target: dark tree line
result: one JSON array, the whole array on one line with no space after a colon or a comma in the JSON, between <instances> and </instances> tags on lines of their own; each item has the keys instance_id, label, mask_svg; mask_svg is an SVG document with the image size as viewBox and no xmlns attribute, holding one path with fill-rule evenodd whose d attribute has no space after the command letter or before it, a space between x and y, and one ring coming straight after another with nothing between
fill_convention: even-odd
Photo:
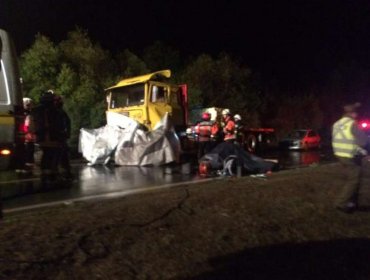
<instances>
[{"instance_id":1,"label":"dark tree line","mask_svg":"<svg viewBox=\"0 0 370 280\"><path fill-rule=\"evenodd\" d=\"M78 28L68 33L66 39L57 43L42 35L37 35L32 46L21 55L20 63L25 95L37 100L42 92L51 88L63 96L66 108L73 122L72 143L77 143L80 127L96 128L104 124L106 107L104 89L114 84L121 79L164 69L171 69L173 73L172 82L188 84L190 105L200 107L226 107L242 116L247 126L255 127L264 126L274 127L282 134L294 128L312 128L320 130L327 129L340 114L343 103L350 100L358 100L367 103L369 98L367 92L369 86L368 71L355 64L343 66L332 71L324 83L297 90L287 90L275 84L273 79L263 82L260 76L232 55L224 53L214 56L207 54L200 54L194 57L185 57L174 48L158 41L145 48L139 53L126 49L114 54L92 41L84 30Z\"/></svg>"}]
</instances>

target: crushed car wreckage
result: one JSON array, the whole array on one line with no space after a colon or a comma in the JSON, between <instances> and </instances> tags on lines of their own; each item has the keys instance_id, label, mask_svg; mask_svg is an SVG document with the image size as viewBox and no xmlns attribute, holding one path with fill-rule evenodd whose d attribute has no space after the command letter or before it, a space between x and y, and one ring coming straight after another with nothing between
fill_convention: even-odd
<instances>
[{"instance_id":1,"label":"crushed car wreckage","mask_svg":"<svg viewBox=\"0 0 370 280\"><path fill-rule=\"evenodd\" d=\"M167 113L152 131L147 131L141 128L140 124L134 120L122 114L113 112L107 112L107 125L103 127L95 129L88 129L82 128L80 131L79 146L79 150L87 161L89 165L102 164L107 164L110 160L114 160L115 164L120 165L140 166L155 165L161 165L178 161L180 153L180 142L171 124Z\"/></svg>"},{"instance_id":2,"label":"crushed car wreckage","mask_svg":"<svg viewBox=\"0 0 370 280\"><path fill-rule=\"evenodd\" d=\"M239 145L227 142L223 142L216 146L211 152L204 155L199 161L199 172L201 176L220 175L237 175L239 176L249 174L262 174L278 170L278 165L276 162L265 160L250 153L241 148Z\"/></svg>"}]
</instances>

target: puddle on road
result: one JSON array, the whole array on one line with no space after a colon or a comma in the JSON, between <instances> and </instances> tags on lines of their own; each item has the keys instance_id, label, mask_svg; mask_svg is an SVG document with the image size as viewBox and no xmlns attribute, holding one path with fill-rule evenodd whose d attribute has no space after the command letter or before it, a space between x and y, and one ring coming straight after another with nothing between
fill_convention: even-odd
<instances>
[{"instance_id":1,"label":"puddle on road","mask_svg":"<svg viewBox=\"0 0 370 280\"><path fill-rule=\"evenodd\" d=\"M330 162L334 160L334 159L330 151L324 150L311 150L307 151L280 151L270 152L265 154L259 155L266 159L272 159L278 161L281 169L291 169L321 163Z\"/></svg>"}]
</instances>

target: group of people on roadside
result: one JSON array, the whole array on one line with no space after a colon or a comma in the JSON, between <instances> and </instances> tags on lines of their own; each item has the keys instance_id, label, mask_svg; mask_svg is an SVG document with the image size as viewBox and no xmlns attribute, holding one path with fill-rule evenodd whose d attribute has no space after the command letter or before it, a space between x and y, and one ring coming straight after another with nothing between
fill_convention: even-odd
<instances>
[{"instance_id":1,"label":"group of people on roadside","mask_svg":"<svg viewBox=\"0 0 370 280\"><path fill-rule=\"evenodd\" d=\"M336 209L346 213L351 213L358 208L358 200L359 192L362 186L363 176L363 168L364 162L370 161L368 154L370 147L370 138L359 127L357 120L359 115L358 111L361 105L360 103L353 103L343 106L344 112L342 117L332 125L332 146L334 154L339 162L338 174L343 177L343 185L335 203ZM198 159L212 150L216 143L222 140L226 142L235 143L240 142L241 132L243 128L241 122L241 117L237 115L232 116L229 109L222 110L222 118L221 127L216 121L211 120L211 116L208 112L202 113L202 120L195 125L194 131L198 138ZM369 163L365 164L368 168Z\"/></svg>"},{"instance_id":2,"label":"group of people on roadside","mask_svg":"<svg viewBox=\"0 0 370 280\"><path fill-rule=\"evenodd\" d=\"M42 93L40 97L39 104L35 105L32 99L25 97L23 101L25 119L24 122L24 167L23 171L27 173L32 173L35 163L35 144L37 144L42 152L40 166L42 179L47 180L54 180L59 176L65 179L72 179L72 174L70 165L68 144L67 142L70 137L71 127L71 122L69 117L63 107L63 100L61 96L56 94L51 90Z\"/></svg>"},{"instance_id":3,"label":"group of people on roadside","mask_svg":"<svg viewBox=\"0 0 370 280\"><path fill-rule=\"evenodd\" d=\"M222 116L221 125L215 120L211 120L211 114L207 112L202 113L201 120L194 127L194 132L196 136L197 134L198 148L197 156L199 160L204 154L205 154L211 151L217 143L223 141L233 143L237 143L240 138L243 127L241 123L241 116L237 114L233 116L232 115L229 109L223 109L221 113Z\"/></svg>"}]
</instances>

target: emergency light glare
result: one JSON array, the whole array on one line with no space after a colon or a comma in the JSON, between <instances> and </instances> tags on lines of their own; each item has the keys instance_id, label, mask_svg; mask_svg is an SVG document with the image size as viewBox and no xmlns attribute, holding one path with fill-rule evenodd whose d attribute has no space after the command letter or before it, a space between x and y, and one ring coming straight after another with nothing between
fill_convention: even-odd
<instances>
[{"instance_id":1,"label":"emergency light glare","mask_svg":"<svg viewBox=\"0 0 370 280\"><path fill-rule=\"evenodd\" d=\"M368 123L364 122L361 124L362 128L367 128L368 127Z\"/></svg>"},{"instance_id":2,"label":"emergency light glare","mask_svg":"<svg viewBox=\"0 0 370 280\"><path fill-rule=\"evenodd\" d=\"M11 154L11 151L7 149L3 149L1 150L0 151L0 155L7 156Z\"/></svg>"}]
</instances>

